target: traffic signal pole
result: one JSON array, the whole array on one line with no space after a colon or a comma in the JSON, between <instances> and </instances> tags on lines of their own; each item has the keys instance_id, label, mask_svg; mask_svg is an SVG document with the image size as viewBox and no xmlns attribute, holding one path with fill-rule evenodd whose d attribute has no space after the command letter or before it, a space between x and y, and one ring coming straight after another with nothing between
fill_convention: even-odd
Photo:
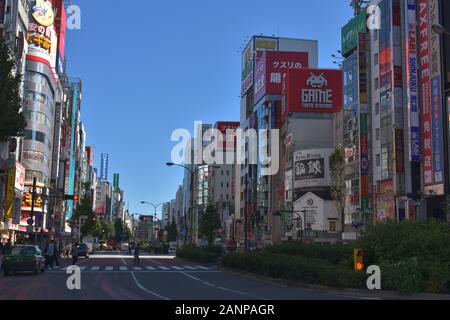
<instances>
[{"instance_id":1,"label":"traffic signal pole","mask_svg":"<svg viewBox=\"0 0 450 320\"><path fill-rule=\"evenodd\" d=\"M35 176L33 179L33 183L32 190L33 188L32 195L31 216L31 220L32 218L34 221L34 244L37 245L37 232L36 228L37 224L37 220L35 214L35 208L36 190L37 179Z\"/></svg>"}]
</instances>

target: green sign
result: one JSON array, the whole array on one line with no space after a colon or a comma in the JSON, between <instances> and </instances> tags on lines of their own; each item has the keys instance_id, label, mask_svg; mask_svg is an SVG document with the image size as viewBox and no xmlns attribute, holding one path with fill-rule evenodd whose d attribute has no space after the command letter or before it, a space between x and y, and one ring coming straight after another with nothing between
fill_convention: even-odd
<instances>
[{"instance_id":1,"label":"green sign","mask_svg":"<svg viewBox=\"0 0 450 320\"><path fill-rule=\"evenodd\" d=\"M114 178L113 185L115 191L119 190L119 185L120 175L118 174L114 174Z\"/></svg>"},{"instance_id":2,"label":"green sign","mask_svg":"<svg viewBox=\"0 0 450 320\"><path fill-rule=\"evenodd\" d=\"M358 33L367 33L367 19L366 12L362 12L361 14L354 18L346 25L342 29L342 55L345 56L352 50L357 47L358 43Z\"/></svg>"}]
</instances>

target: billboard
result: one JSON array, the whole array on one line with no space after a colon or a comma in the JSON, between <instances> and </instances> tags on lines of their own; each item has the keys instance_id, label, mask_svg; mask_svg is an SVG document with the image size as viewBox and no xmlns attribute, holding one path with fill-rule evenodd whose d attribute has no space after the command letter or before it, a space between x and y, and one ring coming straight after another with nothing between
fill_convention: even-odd
<instances>
[{"instance_id":1,"label":"billboard","mask_svg":"<svg viewBox=\"0 0 450 320\"><path fill-rule=\"evenodd\" d=\"M87 147L86 148L87 158L87 162L89 166L94 166L94 152L93 147L89 146Z\"/></svg>"},{"instance_id":2,"label":"billboard","mask_svg":"<svg viewBox=\"0 0 450 320\"><path fill-rule=\"evenodd\" d=\"M278 95L282 95L283 89L282 80L288 70L305 68L309 68L309 54L306 52L285 52L277 51L275 52L269 51L258 53L255 70L255 77L254 100L255 104L265 96L269 94Z\"/></svg>"},{"instance_id":3,"label":"billboard","mask_svg":"<svg viewBox=\"0 0 450 320\"><path fill-rule=\"evenodd\" d=\"M428 0L418 0L419 10L419 40L420 54L421 80L422 110L422 120L421 124L423 141L423 180L425 186L432 186L434 183L433 174L433 152L432 141L433 137L432 132L432 127L431 108L430 104L431 100L430 87L430 54L428 45L429 41L428 7Z\"/></svg>"},{"instance_id":4,"label":"billboard","mask_svg":"<svg viewBox=\"0 0 450 320\"><path fill-rule=\"evenodd\" d=\"M224 138L222 149L220 146L217 148L227 151L232 151L236 149L236 130L240 127L240 123L238 122L217 122L214 128L218 130L223 134Z\"/></svg>"},{"instance_id":5,"label":"billboard","mask_svg":"<svg viewBox=\"0 0 450 320\"><path fill-rule=\"evenodd\" d=\"M120 175L118 174L114 174L113 183L113 185L114 191L118 191L120 188Z\"/></svg>"},{"instance_id":6,"label":"billboard","mask_svg":"<svg viewBox=\"0 0 450 320\"><path fill-rule=\"evenodd\" d=\"M242 57L243 58L242 65L242 72L241 87L242 95L246 94L249 89L253 86L254 73L254 43L252 39L244 51Z\"/></svg>"},{"instance_id":7,"label":"billboard","mask_svg":"<svg viewBox=\"0 0 450 320\"><path fill-rule=\"evenodd\" d=\"M4 20L5 16L6 2L6 0L0 0L0 24L4 24L5 18Z\"/></svg>"},{"instance_id":8,"label":"billboard","mask_svg":"<svg viewBox=\"0 0 450 320\"><path fill-rule=\"evenodd\" d=\"M345 56L352 50L357 47L358 43L358 33L366 33L367 29L367 15L364 11L356 17L352 19L349 23L342 28L342 55Z\"/></svg>"},{"instance_id":9,"label":"billboard","mask_svg":"<svg viewBox=\"0 0 450 320\"><path fill-rule=\"evenodd\" d=\"M33 188L32 184L25 184L23 193L22 198L22 211L31 211L32 207L32 200ZM43 189L44 185L38 184L36 188L36 195L34 203L34 210L38 212L44 212L44 201L42 196L43 192Z\"/></svg>"},{"instance_id":10,"label":"billboard","mask_svg":"<svg viewBox=\"0 0 450 320\"><path fill-rule=\"evenodd\" d=\"M388 220L396 220L395 205L395 199L394 180L387 180L379 183L379 192L377 196L377 203L376 218L378 222L382 222Z\"/></svg>"},{"instance_id":11,"label":"billboard","mask_svg":"<svg viewBox=\"0 0 450 320\"><path fill-rule=\"evenodd\" d=\"M109 159L109 155L105 153L102 153L101 156L101 160L100 179L105 181L108 180L108 173Z\"/></svg>"},{"instance_id":12,"label":"billboard","mask_svg":"<svg viewBox=\"0 0 450 320\"><path fill-rule=\"evenodd\" d=\"M341 111L343 104L343 77L342 70L326 69L306 69L290 70L286 76L286 88L285 99L286 108L283 108L284 113L336 113Z\"/></svg>"},{"instance_id":13,"label":"billboard","mask_svg":"<svg viewBox=\"0 0 450 320\"><path fill-rule=\"evenodd\" d=\"M314 187L325 187L330 186L329 165L329 159L334 150L331 149L316 149L310 150L298 151L294 153L294 189Z\"/></svg>"},{"instance_id":14,"label":"billboard","mask_svg":"<svg viewBox=\"0 0 450 320\"><path fill-rule=\"evenodd\" d=\"M28 50L28 55L32 56L37 59L45 61L52 69L55 69L56 64L57 44L58 39L54 23L55 23L55 13L53 9L52 1L46 0L34 0L31 5L28 29L26 36L26 39L29 45Z\"/></svg>"},{"instance_id":15,"label":"billboard","mask_svg":"<svg viewBox=\"0 0 450 320\"><path fill-rule=\"evenodd\" d=\"M420 140L419 106L418 81L418 66L417 43L418 36L417 33L416 10L417 12L416 0L408 0L407 15L407 39L408 43L406 47L407 53L407 85L409 89L408 110L410 116L409 120L410 124L410 151L411 153L410 160L418 163L421 159Z\"/></svg>"},{"instance_id":16,"label":"billboard","mask_svg":"<svg viewBox=\"0 0 450 320\"><path fill-rule=\"evenodd\" d=\"M56 0L56 18L55 20L56 32L58 36L58 51L60 56L63 61L65 60L65 45L67 26L67 16L65 7L64 2L64 0Z\"/></svg>"},{"instance_id":17,"label":"billboard","mask_svg":"<svg viewBox=\"0 0 450 320\"><path fill-rule=\"evenodd\" d=\"M431 102L431 108L433 152L433 173L434 185L444 185L444 153L443 148L444 144L443 117L442 75L441 46L441 40L440 35L435 32L431 29L431 26L440 24L440 19L439 0L429 0L429 36L430 43L429 47L430 59L430 78L431 84L430 88ZM439 188L440 192L437 194L442 196L443 188Z\"/></svg>"}]
</instances>

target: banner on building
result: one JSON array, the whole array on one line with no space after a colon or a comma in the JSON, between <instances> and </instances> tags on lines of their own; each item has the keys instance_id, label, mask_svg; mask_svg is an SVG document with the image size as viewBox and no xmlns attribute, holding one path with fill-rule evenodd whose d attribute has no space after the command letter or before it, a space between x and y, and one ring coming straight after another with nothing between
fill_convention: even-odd
<instances>
[{"instance_id":1,"label":"banner on building","mask_svg":"<svg viewBox=\"0 0 450 320\"><path fill-rule=\"evenodd\" d=\"M377 204L376 217L378 222L382 222L388 220L396 220L395 205L395 199L394 180L387 180L379 183L379 187L378 188L379 192L377 196Z\"/></svg>"},{"instance_id":2,"label":"banner on building","mask_svg":"<svg viewBox=\"0 0 450 320\"><path fill-rule=\"evenodd\" d=\"M289 113L336 113L341 111L343 104L343 77L342 70L326 69L295 69L289 70L286 76L286 94L285 101L286 107L283 107L284 117Z\"/></svg>"},{"instance_id":3,"label":"banner on building","mask_svg":"<svg viewBox=\"0 0 450 320\"><path fill-rule=\"evenodd\" d=\"M358 16L354 18L346 25L342 29L342 55L346 56L349 52L356 48L358 44L358 33L366 33L367 29L367 15L365 11L358 15Z\"/></svg>"},{"instance_id":4,"label":"banner on building","mask_svg":"<svg viewBox=\"0 0 450 320\"><path fill-rule=\"evenodd\" d=\"M407 17L407 47L406 45L408 63L407 64L407 87L409 88L408 111L410 116L409 120L410 124L410 160L418 163L421 159L420 128L419 115L418 69L417 40L418 40L417 29L417 17L416 10L417 12L416 0L408 0Z\"/></svg>"},{"instance_id":5,"label":"banner on building","mask_svg":"<svg viewBox=\"0 0 450 320\"><path fill-rule=\"evenodd\" d=\"M309 66L309 54L306 52L279 52L268 51L258 54L256 63L255 72L254 104L258 103L265 95L281 95L283 91L282 81L288 70L306 68Z\"/></svg>"},{"instance_id":6,"label":"banner on building","mask_svg":"<svg viewBox=\"0 0 450 320\"><path fill-rule=\"evenodd\" d=\"M114 174L113 185L114 191L118 191L120 188L120 175L118 174Z\"/></svg>"},{"instance_id":7,"label":"banner on building","mask_svg":"<svg viewBox=\"0 0 450 320\"><path fill-rule=\"evenodd\" d=\"M330 186L329 165L329 159L334 150L331 149L316 149L310 150L298 151L294 153L294 188L324 187Z\"/></svg>"},{"instance_id":8,"label":"banner on building","mask_svg":"<svg viewBox=\"0 0 450 320\"><path fill-rule=\"evenodd\" d=\"M100 180L107 181L108 179L108 175L109 159L109 155L105 153L102 153L101 156L101 163L100 176Z\"/></svg>"}]
</instances>

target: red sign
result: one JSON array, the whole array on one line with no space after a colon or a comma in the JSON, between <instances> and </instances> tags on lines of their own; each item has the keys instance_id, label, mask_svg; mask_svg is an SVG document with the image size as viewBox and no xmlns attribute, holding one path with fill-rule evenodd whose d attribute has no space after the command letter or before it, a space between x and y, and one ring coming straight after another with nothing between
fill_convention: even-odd
<instances>
[{"instance_id":1,"label":"red sign","mask_svg":"<svg viewBox=\"0 0 450 320\"><path fill-rule=\"evenodd\" d=\"M343 103L343 79L342 70L322 69L300 69L298 70L291 70L287 73L286 80L286 92L284 114L289 113L336 113L341 111Z\"/></svg>"},{"instance_id":2,"label":"red sign","mask_svg":"<svg viewBox=\"0 0 450 320\"><path fill-rule=\"evenodd\" d=\"M282 80L288 70L306 68L309 66L309 54L306 52L288 52L266 51L259 54L260 55L256 63L255 74L255 93L254 100L256 104L260 99L269 94L276 95L281 95L283 90Z\"/></svg>"},{"instance_id":3,"label":"red sign","mask_svg":"<svg viewBox=\"0 0 450 320\"><path fill-rule=\"evenodd\" d=\"M238 122L217 122L214 128L218 130L222 133L223 137L224 147L223 145L224 150L235 150L236 146L236 130L240 127L240 123Z\"/></svg>"},{"instance_id":4,"label":"red sign","mask_svg":"<svg viewBox=\"0 0 450 320\"><path fill-rule=\"evenodd\" d=\"M430 186L434 184L433 174L434 176L433 167L433 149L432 142L433 138L432 127L431 103L430 80L430 67L429 42L428 6L428 0L418 0L419 8L419 19L420 23L419 28L420 56L421 78L422 106L422 118L421 122L423 142L423 160L424 158L423 166L424 182L425 186Z\"/></svg>"},{"instance_id":5,"label":"red sign","mask_svg":"<svg viewBox=\"0 0 450 320\"><path fill-rule=\"evenodd\" d=\"M56 2L57 14L55 21L56 33L57 31L58 39L58 49L61 55L62 60L66 59L65 58L65 43L67 26L67 17L64 2L64 0L57 0Z\"/></svg>"}]
</instances>

